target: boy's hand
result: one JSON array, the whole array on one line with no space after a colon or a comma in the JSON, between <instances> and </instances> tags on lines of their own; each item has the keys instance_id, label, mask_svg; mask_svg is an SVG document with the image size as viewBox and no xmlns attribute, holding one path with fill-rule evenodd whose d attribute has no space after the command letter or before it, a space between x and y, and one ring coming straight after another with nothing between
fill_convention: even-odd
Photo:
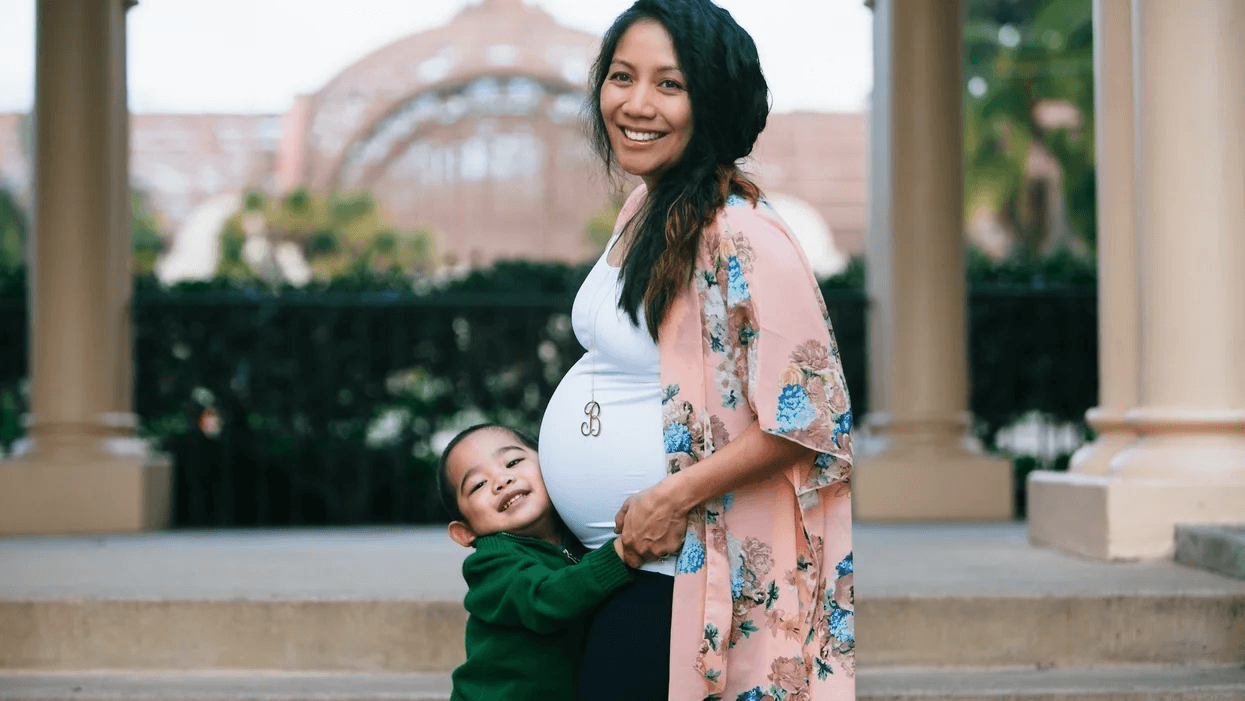
<instances>
[{"instance_id":1,"label":"boy's hand","mask_svg":"<svg viewBox=\"0 0 1245 701\"><path fill-rule=\"evenodd\" d=\"M612 541L613 548L620 559L630 567L636 567L626 562L626 560L620 539L616 538Z\"/></svg>"}]
</instances>

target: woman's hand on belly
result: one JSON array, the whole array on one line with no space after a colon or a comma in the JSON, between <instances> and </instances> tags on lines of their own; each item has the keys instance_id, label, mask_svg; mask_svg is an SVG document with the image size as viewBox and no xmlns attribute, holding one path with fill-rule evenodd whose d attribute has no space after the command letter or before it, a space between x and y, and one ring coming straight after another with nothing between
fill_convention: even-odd
<instances>
[{"instance_id":1,"label":"woman's hand on belly","mask_svg":"<svg viewBox=\"0 0 1245 701\"><path fill-rule=\"evenodd\" d=\"M809 459L814 451L789 439L764 432L758 423L754 422L732 441L711 455L668 476L656 485L627 499L616 516L616 529L629 565L636 566L635 560L650 560L678 552L686 534L688 514L694 506L744 486L768 479L800 461Z\"/></svg>"},{"instance_id":2,"label":"woman's hand on belly","mask_svg":"<svg viewBox=\"0 0 1245 701\"><path fill-rule=\"evenodd\" d=\"M620 534L617 542L621 544L624 562L631 567L637 567L645 562L659 559L679 552L686 534L689 510L681 505L668 488L668 483L664 481L626 499L615 517L615 532Z\"/></svg>"}]
</instances>

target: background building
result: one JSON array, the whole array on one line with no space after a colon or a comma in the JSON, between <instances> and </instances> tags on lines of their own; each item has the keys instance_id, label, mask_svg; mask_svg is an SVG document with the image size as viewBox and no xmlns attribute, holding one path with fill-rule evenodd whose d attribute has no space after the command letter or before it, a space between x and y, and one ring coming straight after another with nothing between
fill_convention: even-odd
<instances>
[{"instance_id":1,"label":"background building","mask_svg":"<svg viewBox=\"0 0 1245 701\"><path fill-rule=\"evenodd\" d=\"M580 120L589 70L601 38L557 23L552 16L519 0L489 0L466 8L447 25L398 40L349 65L314 94L299 96L286 114L135 114L131 119L131 184L145 195L170 239L158 270L165 281L210 277L216 270L221 225L240 207L240 194L252 188L277 197L304 185L316 194L370 191L393 228L431 233L438 263L479 265L512 258L577 262L593 256L600 247L588 233L590 219L611 216L619 196L585 141ZM818 273L831 275L864 250L866 159L864 114L799 113L773 114L748 167L800 235ZM20 114L0 114L0 183L24 196L30 192L30 143L27 119Z\"/></svg>"}]
</instances>

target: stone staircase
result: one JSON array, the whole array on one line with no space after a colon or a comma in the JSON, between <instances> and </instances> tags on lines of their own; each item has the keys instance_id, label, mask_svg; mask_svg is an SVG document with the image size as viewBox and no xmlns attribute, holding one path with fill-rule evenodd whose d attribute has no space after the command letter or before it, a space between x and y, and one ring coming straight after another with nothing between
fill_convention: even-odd
<instances>
[{"instance_id":1,"label":"stone staircase","mask_svg":"<svg viewBox=\"0 0 1245 701\"><path fill-rule=\"evenodd\" d=\"M448 699L450 671L462 658L461 559L465 553L435 529L247 533L173 533L119 537L0 540L0 700L324 700ZM1245 582L1168 562L1102 565L1028 547L1021 524L984 526L859 526L856 536L859 699L873 701L1159 701L1245 701Z\"/></svg>"}]
</instances>

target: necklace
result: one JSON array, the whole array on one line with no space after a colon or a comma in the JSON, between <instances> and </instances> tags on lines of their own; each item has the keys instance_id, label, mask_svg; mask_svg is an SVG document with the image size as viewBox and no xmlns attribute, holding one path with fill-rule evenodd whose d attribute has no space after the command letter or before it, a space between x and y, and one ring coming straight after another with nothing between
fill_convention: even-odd
<instances>
[{"instance_id":1,"label":"necklace","mask_svg":"<svg viewBox=\"0 0 1245 701\"><path fill-rule=\"evenodd\" d=\"M605 295L598 289L591 307L590 340L588 352L590 360L590 401L584 406L584 413L587 418L581 425L581 434L587 437L599 437L602 429L601 412L601 406L595 399L595 338L597 334L597 323L604 301L614 289L614 283L605 285ZM607 247L606 256L610 255Z\"/></svg>"}]
</instances>

